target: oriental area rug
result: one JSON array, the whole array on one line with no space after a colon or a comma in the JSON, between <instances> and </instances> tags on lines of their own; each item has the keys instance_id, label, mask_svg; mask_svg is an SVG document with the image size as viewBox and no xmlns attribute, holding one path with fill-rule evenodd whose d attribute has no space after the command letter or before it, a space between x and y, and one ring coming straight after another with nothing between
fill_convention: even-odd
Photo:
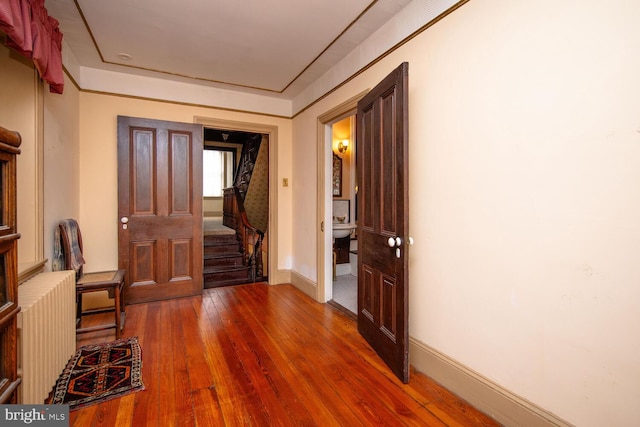
<instances>
[{"instance_id":1,"label":"oriental area rug","mask_svg":"<svg viewBox=\"0 0 640 427\"><path fill-rule=\"evenodd\" d=\"M131 337L105 343L84 346L78 349L74 355L69 361L62 374L57 381L49 404L68 404L71 410L117 398L133 392L144 390L141 374L142 367L141 350L137 337Z\"/></svg>"}]
</instances>

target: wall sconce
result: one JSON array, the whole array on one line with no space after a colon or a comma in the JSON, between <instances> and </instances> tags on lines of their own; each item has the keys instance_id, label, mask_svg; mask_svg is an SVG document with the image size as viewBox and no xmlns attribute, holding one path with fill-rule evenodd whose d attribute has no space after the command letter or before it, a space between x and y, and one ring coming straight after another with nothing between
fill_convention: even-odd
<instances>
[{"instance_id":1,"label":"wall sconce","mask_svg":"<svg viewBox=\"0 0 640 427\"><path fill-rule=\"evenodd\" d=\"M346 152L348 148L349 142L349 140L344 139L346 140L339 141L337 147L339 152L342 154L346 153Z\"/></svg>"}]
</instances>

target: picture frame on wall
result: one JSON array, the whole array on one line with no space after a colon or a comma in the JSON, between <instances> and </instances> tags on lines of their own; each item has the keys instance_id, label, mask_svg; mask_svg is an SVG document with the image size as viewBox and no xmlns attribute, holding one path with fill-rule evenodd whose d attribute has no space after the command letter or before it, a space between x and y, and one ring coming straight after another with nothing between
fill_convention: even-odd
<instances>
[{"instance_id":1,"label":"picture frame on wall","mask_svg":"<svg viewBox=\"0 0 640 427\"><path fill-rule=\"evenodd\" d=\"M332 178L332 193L333 197L342 197L342 159L337 155L333 152L333 165L332 169L333 173Z\"/></svg>"}]
</instances>

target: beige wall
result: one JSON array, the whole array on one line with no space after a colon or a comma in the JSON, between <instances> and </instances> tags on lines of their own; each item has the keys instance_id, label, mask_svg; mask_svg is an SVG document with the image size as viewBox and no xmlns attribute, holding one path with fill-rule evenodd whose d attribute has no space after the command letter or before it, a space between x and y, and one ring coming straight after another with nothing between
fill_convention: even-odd
<instances>
[{"instance_id":1,"label":"beige wall","mask_svg":"<svg viewBox=\"0 0 640 427\"><path fill-rule=\"evenodd\" d=\"M42 249L41 232L37 231L39 202L37 189L38 181L38 143L39 139L38 135L42 128L41 109L42 86L32 65L24 58L8 49L4 45L0 45L0 119L0 125L11 130L18 131L22 138L21 151L17 163L18 198L17 202L18 218L17 224L21 237L18 242L18 259L20 263L38 261L42 256Z\"/></svg>"},{"instance_id":2,"label":"beige wall","mask_svg":"<svg viewBox=\"0 0 640 427\"><path fill-rule=\"evenodd\" d=\"M210 214L214 213L221 216L223 208L223 198L203 198L203 212L206 214Z\"/></svg>"},{"instance_id":3,"label":"beige wall","mask_svg":"<svg viewBox=\"0 0 640 427\"><path fill-rule=\"evenodd\" d=\"M278 169L276 173L278 182L282 182L282 177L290 177L291 127L291 120L260 115L256 115L176 104L82 92L80 96L80 216L85 244L85 256L87 260L87 271L117 267L117 228L119 223L117 216L117 115L192 123L195 116L278 126ZM290 225L291 205L291 194L288 188L281 187L278 192L279 198L277 205L279 269L290 269L291 249L291 229Z\"/></svg>"},{"instance_id":4,"label":"beige wall","mask_svg":"<svg viewBox=\"0 0 640 427\"><path fill-rule=\"evenodd\" d=\"M21 153L18 157L18 231L22 234L19 243L18 262L22 267L46 259L50 261L45 268L49 269L53 251L53 239L54 227L60 219L79 216L78 194L79 168L78 157L79 153L78 144L79 118L78 89L67 81L63 95L51 94L47 86L40 81L33 67L27 60L0 45L0 75L3 83L0 87L0 125L20 132L22 137Z\"/></svg>"},{"instance_id":5,"label":"beige wall","mask_svg":"<svg viewBox=\"0 0 640 427\"><path fill-rule=\"evenodd\" d=\"M48 269L52 258L54 227L60 219L79 216L78 191L78 141L79 120L78 89L67 81L63 95L51 94L47 86L41 82L32 66L27 60L0 45L0 75L3 83L0 87L0 125L20 132L22 137L21 153L18 157L18 230L21 234L18 257L20 266L27 266L45 259L49 260Z\"/></svg>"},{"instance_id":6,"label":"beige wall","mask_svg":"<svg viewBox=\"0 0 640 427\"><path fill-rule=\"evenodd\" d=\"M410 335L521 396L578 426L640 425L640 414L634 409L640 375L640 263L636 260L640 250L640 121L640 44L640 3L626 1L573 3L551 0L516 2L509 0L473 0L294 119L294 270L311 280L316 280L315 249L316 189L316 117L379 81L402 61L409 61L410 232L416 241L410 252Z\"/></svg>"},{"instance_id":7,"label":"beige wall","mask_svg":"<svg viewBox=\"0 0 640 427\"><path fill-rule=\"evenodd\" d=\"M44 241L44 256L48 261L46 269L50 269L54 244L53 240L55 228L60 220L67 218L79 218L79 196L80 176L79 149L80 145L79 130L79 92L77 88L67 80L62 95L45 92L44 97L44 181L43 185L44 193L44 211L43 215Z\"/></svg>"},{"instance_id":8,"label":"beige wall","mask_svg":"<svg viewBox=\"0 0 640 427\"><path fill-rule=\"evenodd\" d=\"M640 73L640 4L620 0L580 3L551 1L473 0L292 120L212 109L81 92L67 86L64 98L41 93L32 69L0 46L0 124L23 133L23 153L19 161L19 259L38 259L36 173L38 131L44 135L45 183L45 247L56 217L75 215L82 223L89 269L114 268L117 264L116 115L193 122L195 116L278 125L278 269L291 269L311 281L316 280L317 117L376 83L401 62L409 61L410 224L415 243L410 252L410 335L513 392L571 422L580 426L640 425L635 399L640 378L640 285L640 265L635 258L640 251L640 197L636 187L640 181L640 102L638 80ZM59 200L52 191L76 184L77 194ZM39 125L39 108L43 113L44 131ZM288 178L290 187L281 187L282 178ZM45 107L39 107L39 92Z\"/></svg>"}]
</instances>

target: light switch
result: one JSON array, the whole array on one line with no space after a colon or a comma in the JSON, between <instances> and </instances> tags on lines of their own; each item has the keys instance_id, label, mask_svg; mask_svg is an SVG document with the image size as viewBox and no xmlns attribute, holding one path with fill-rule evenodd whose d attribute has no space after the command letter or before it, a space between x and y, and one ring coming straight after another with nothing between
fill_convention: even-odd
<instances>
[{"instance_id":1,"label":"light switch","mask_svg":"<svg viewBox=\"0 0 640 427\"><path fill-rule=\"evenodd\" d=\"M283 187L288 187L288 178L283 178L282 183Z\"/></svg>"}]
</instances>

